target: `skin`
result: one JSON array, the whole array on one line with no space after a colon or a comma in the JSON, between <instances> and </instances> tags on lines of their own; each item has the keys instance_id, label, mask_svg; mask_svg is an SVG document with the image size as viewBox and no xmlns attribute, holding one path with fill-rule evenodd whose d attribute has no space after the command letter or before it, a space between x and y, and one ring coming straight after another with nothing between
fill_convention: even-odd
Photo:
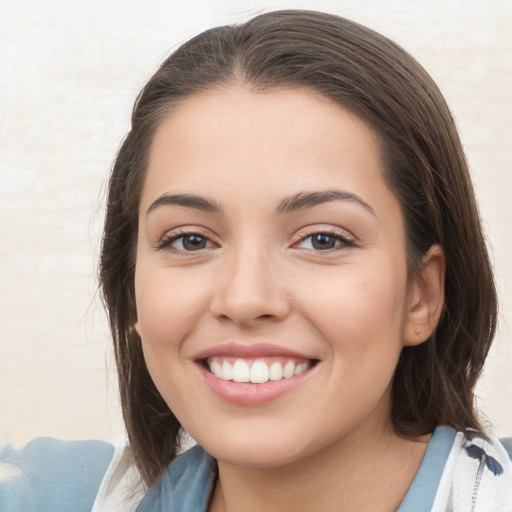
<instances>
[{"instance_id":1,"label":"skin","mask_svg":"<svg viewBox=\"0 0 512 512\"><path fill-rule=\"evenodd\" d=\"M141 198L135 281L138 329L150 374L165 400L191 436L219 461L219 477L209 511L397 510L421 462L428 439L406 440L395 435L390 422L390 386L402 347L424 342L437 324L443 301L444 259L441 249L434 245L424 259L418 276L407 275L404 224L400 203L384 181L376 137L363 121L334 103L309 91L282 89L256 93L238 84L188 97L169 113L156 131L150 151L147 174ZM200 377L194 357L201 351L232 339L245 344L268 342L307 354L318 361L296 388L270 403L250 407L229 403L214 394ZM286 213L278 212L278 204L296 193L338 190L354 195ZM185 206L154 203L164 195L194 194L215 202L222 211L213 212ZM168 242L183 232L204 236L204 249L186 251L183 238ZM312 233L327 233L335 247L322 251L312 246Z\"/></svg>"}]
</instances>

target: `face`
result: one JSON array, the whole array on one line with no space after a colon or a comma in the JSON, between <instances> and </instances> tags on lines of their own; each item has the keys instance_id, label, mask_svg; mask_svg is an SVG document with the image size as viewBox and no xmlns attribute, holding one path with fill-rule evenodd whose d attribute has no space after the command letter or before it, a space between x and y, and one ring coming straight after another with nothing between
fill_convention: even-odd
<instances>
[{"instance_id":1,"label":"face","mask_svg":"<svg viewBox=\"0 0 512 512\"><path fill-rule=\"evenodd\" d=\"M403 218L398 200L386 185L374 134L360 119L325 98L305 91L283 89L259 94L239 86L197 94L181 102L163 121L155 133L141 199L135 280L137 324L147 365L157 388L188 433L219 460L252 467L275 467L339 446L356 433L389 428L390 384L403 344L411 301L407 274Z\"/></svg>"}]
</instances>

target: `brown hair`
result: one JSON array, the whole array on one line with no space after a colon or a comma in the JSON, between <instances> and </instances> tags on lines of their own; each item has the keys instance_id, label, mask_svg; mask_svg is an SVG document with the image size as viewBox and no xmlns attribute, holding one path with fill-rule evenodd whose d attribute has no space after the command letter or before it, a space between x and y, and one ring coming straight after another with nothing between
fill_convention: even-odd
<instances>
[{"instance_id":1,"label":"brown hair","mask_svg":"<svg viewBox=\"0 0 512 512\"><path fill-rule=\"evenodd\" d=\"M393 42L371 30L336 16L310 11L278 11L260 15L241 25L218 27L202 33L180 47L162 65L139 94L133 110L131 128L118 153L111 175L100 267L100 278L114 342L123 414L135 460L147 485L151 485L175 456L181 426L154 385L143 358L140 339L133 328L136 317L134 278L139 203L150 142L161 119L176 103L201 90L239 82L255 90L279 87L313 89L356 113L372 127L379 138L387 181L402 205L405 220L409 269L412 276L432 243L442 244L446 258L445 308L435 334L422 345L404 348L395 374L392 393L392 420L397 433L409 437L431 432L442 423L458 429L481 428L474 406L474 387L494 336L497 312L495 288L472 185L460 140L448 107L433 80L413 58Z\"/></svg>"}]
</instances>

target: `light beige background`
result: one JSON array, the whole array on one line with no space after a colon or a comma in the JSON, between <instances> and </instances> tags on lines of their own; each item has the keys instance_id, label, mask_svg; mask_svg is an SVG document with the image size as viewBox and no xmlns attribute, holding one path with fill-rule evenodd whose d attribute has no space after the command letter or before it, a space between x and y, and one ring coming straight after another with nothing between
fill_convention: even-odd
<instances>
[{"instance_id":1,"label":"light beige background","mask_svg":"<svg viewBox=\"0 0 512 512\"><path fill-rule=\"evenodd\" d=\"M216 24L240 21L263 10L284 7L313 8L339 14L361 22L396 40L421 61L439 83L456 117L469 158L492 251L501 299L500 330L479 389L481 410L499 433L512 435L512 170L511 166L512 96L512 0L445 0L363 0L254 2L245 0L129 1L0 0L0 421L3 438L20 445L38 434L69 438L114 438L123 434L106 322L96 290L95 270L101 233L104 188L112 159L127 126L135 94L171 48L200 31Z\"/></svg>"}]
</instances>

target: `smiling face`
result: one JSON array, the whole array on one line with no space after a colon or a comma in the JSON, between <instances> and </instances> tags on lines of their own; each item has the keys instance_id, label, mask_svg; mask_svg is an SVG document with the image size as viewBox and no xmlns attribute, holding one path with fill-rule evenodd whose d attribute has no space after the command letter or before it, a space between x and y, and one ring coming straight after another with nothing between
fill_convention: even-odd
<instances>
[{"instance_id":1,"label":"smiling face","mask_svg":"<svg viewBox=\"0 0 512 512\"><path fill-rule=\"evenodd\" d=\"M259 94L238 86L199 94L182 101L162 122L154 136L141 198L135 279L137 324L148 369L160 393L189 434L218 459L233 464L260 467L279 466L342 444L356 432L376 433L389 428L391 380L404 343L413 343L410 322L418 298L408 281L403 219L399 202L385 183L376 138L362 120L321 96L298 90L276 90Z\"/></svg>"}]
</instances>

